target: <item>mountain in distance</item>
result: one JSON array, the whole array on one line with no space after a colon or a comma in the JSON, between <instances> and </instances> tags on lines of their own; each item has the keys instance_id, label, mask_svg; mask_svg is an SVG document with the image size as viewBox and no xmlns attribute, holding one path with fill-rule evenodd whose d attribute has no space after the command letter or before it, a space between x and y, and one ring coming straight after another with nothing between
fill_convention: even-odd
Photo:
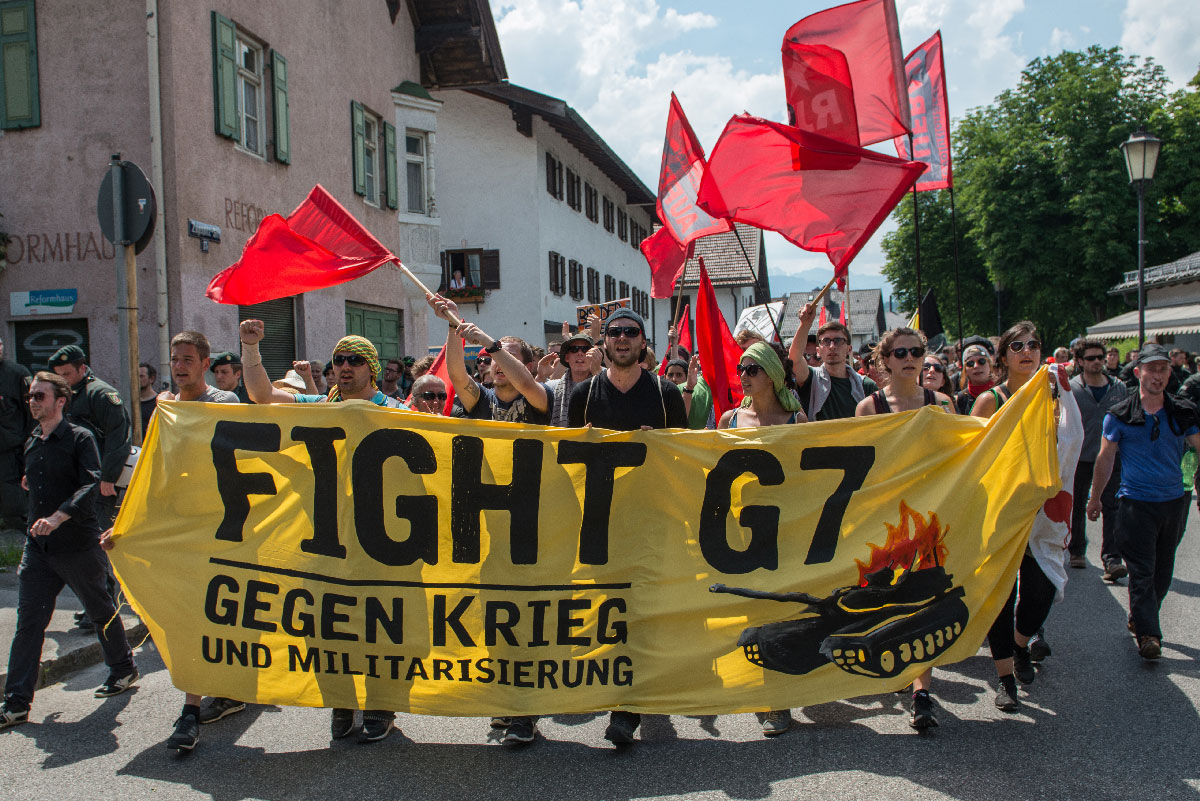
<instances>
[{"instance_id":1,"label":"mountain in distance","mask_svg":"<svg viewBox=\"0 0 1200 801\"><path fill-rule=\"evenodd\" d=\"M815 268L789 274L770 273L770 285L772 296L776 298L795 292L818 292L832 276L832 268ZM882 289L885 310L892 293L891 286L883 275L866 275L850 274L850 289Z\"/></svg>"}]
</instances>

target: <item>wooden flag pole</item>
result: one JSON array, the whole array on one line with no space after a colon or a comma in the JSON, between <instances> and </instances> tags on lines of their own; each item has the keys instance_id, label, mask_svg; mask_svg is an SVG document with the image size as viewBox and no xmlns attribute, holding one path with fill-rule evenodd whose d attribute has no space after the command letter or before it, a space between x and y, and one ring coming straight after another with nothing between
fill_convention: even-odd
<instances>
[{"instance_id":1,"label":"wooden flag pole","mask_svg":"<svg viewBox=\"0 0 1200 801\"><path fill-rule=\"evenodd\" d=\"M425 294L426 298L431 297L436 293L432 292L418 279L416 275L409 270L400 260L394 258L393 262L402 272L406 276L417 285L420 290ZM447 312L449 316L448 321L456 326L460 325L464 321L453 313Z\"/></svg>"}]
</instances>

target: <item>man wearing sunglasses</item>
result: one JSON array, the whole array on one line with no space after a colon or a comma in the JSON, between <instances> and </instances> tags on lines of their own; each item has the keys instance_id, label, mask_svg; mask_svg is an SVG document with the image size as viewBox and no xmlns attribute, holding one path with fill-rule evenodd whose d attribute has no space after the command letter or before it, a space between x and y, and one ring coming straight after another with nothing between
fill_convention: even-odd
<instances>
[{"instance_id":1,"label":"man wearing sunglasses","mask_svg":"<svg viewBox=\"0 0 1200 801\"><path fill-rule=\"evenodd\" d=\"M862 377L848 367L851 350L849 330L844 325L832 320L819 328L816 334L820 364L813 364L805 359L801 348L807 340L806 334L810 330L819 308L818 304L811 301L800 310L799 325L789 352L802 404L810 422L854 417L858 402L864 399L867 393L875 391L876 387L867 388Z\"/></svg>"},{"instance_id":2,"label":"man wearing sunglasses","mask_svg":"<svg viewBox=\"0 0 1200 801\"><path fill-rule=\"evenodd\" d=\"M1076 366L1083 370L1070 380L1071 390L1079 408L1084 432L1084 437L1073 485L1073 509L1069 550L1071 567L1081 569L1086 567L1085 553L1086 549L1085 514L1096 461L1101 445L1103 420L1107 413L1128 397L1129 393L1124 384L1107 373L1105 362L1106 355L1103 343L1097 340L1083 339L1076 342L1074 355ZM1100 498L1103 516L1101 559L1105 580L1114 582L1128 574L1117 549L1114 534L1118 508L1117 493L1120 482L1120 464L1115 460L1111 476Z\"/></svg>"},{"instance_id":3,"label":"man wearing sunglasses","mask_svg":"<svg viewBox=\"0 0 1200 801\"><path fill-rule=\"evenodd\" d=\"M562 427L567 426L569 401L573 390L576 385L598 373L601 369L602 355L588 334L582 331L567 337L559 346L558 357L567 370L562 377L546 382L553 392L553 404L551 416L551 425Z\"/></svg>"},{"instance_id":4,"label":"man wearing sunglasses","mask_svg":"<svg viewBox=\"0 0 1200 801\"><path fill-rule=\"evenodd\" d=\"M430 374L425 374L416 379L413 384L411 400L413 410L424 413L438 415L443 415L448 395L446 386L442 379L436 375Z\"/></svg>"},{"instance_id":5,"label":"man wearing sunglasses","mask_svg":"<svg viewBox=\"0 0 1200 801\"><path fill-rule=\"evenodd\" d=\"M1183 533L1189 497L1184 491L1180 466L1186 444L1200 450L1200 429L1196 406L1186 399L1172 397L1166 390L1171 374L1167 350L1152 342L1142 348L1134 371L1139 383L1138 390L1107 413L1103 422L1103 440L1096 460L1087 515L1092 522L1099 518L1102 508L1101 499L1118 453L1122 462L1115 532L1117 545L1128 569L1129 612L1128 627L1137 640L1138 653L1147 661L1160 658L1162 634L1158 612L1172 582L1175 552Z\"/></svg>"}]
</instances>

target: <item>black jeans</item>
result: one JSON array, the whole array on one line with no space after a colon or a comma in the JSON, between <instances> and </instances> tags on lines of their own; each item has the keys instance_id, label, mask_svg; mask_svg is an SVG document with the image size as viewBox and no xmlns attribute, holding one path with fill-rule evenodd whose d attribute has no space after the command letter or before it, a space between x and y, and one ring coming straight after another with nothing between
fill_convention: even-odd
<instances>
[{"instance_id":1,"label":"black jeans","mask_svg":"<svg viewBox=\"0 0 1200 801\"><path fill-rule=\"evenodd\" d=\"M1071 535L1068 550L1072 556L1084 556L1087 543L1085 526L1087 522L1086 512L1094 470L1095 463L1080 461L1077 466L1074 478ZM1117 493L1120 483L1120 462L1118 457L1114 464L1111 476L1101 495L1102 525L1101 559L1102 564L1114 559L1120 559L1116 543L1115 532L1118 504Z\"/></svg>"},{"instance_id":2,"label":"black jeans","mask_svg":"<svg viewBox=\"0 0 1200 801\"><path fill-rule=\"evenodd\" d=\"M96 633L103 650L105 662L114 676L125 676L134 671L133 655L121 619L117 618L103 630L115 613L115 607L105 585L107 558L98 544L85 551L49 554L27 541L18 573L19 589L16 631L12 640L4 699L17 708L28 708L32 701L38 678L45 632L54 611L57 597L64 585L69 586L83 602L85 610L96 625Z\"/></svg>"},{"instance_id":3,"label":"black jeans","mask_svg":"<svg viewBox=\"0 0 1200 801\"><path fill-rule=\"evenodd\" d=\"M1044 623L1049 614L1055 598L1055 587L1038 565L1034 557L1027 552L1023 558L1016 581L1009 596L988 633L987 639L993 660L999 661L1013 656L1015 645L1015 633L1019 632L1026 637L1032 637Z\"/></svg>"},{"instance_id":4,"label":"black jeans","mask_svg":"<svg viewBox=\"0 0 1200 801\"><path fill-rule=\"evenodd\" d=\"M1160 502L1152 502L1121 498L1118 515L1117 538L1121 553L1129 570L1128 583L1130 614L1136 633L1140 636L1162 637L1159 619L1159 610L1172 581L1176 550L1183 536L1183 527L1190 501L1190 494L1185 494L1178 499Z\"/></svg>"}]
</instances>

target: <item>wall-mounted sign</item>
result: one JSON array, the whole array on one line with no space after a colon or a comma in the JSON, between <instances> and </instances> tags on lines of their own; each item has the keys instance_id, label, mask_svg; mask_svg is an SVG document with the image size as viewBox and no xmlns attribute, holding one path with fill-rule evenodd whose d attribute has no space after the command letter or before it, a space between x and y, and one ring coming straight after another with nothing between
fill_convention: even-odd
<instances>
[{"instance_id":1,"label":"wall-mounted sign","mask_svg":"<svg viewBox=\"0 0 1200 801\"><path fill-rule=\"evenodd\" d=\"M10 313L14 316L25 316L43 314L64 314L73 312L74 307L78 300L78 289L66 289L38 290L10 292Z\"/></svg>"},{"instance_id":2,"label":"wall-mounted sign","mask_svg":"<svg viewBox=\"0 0 1200 801\"><path fill-rule=\"evenodd\" d=\"M188 235L191 237L210 240L216 242L221 242L221 231L220 227L214 224L204 223L189 218L188 223Z\"/></svg>"}]
</instances>

